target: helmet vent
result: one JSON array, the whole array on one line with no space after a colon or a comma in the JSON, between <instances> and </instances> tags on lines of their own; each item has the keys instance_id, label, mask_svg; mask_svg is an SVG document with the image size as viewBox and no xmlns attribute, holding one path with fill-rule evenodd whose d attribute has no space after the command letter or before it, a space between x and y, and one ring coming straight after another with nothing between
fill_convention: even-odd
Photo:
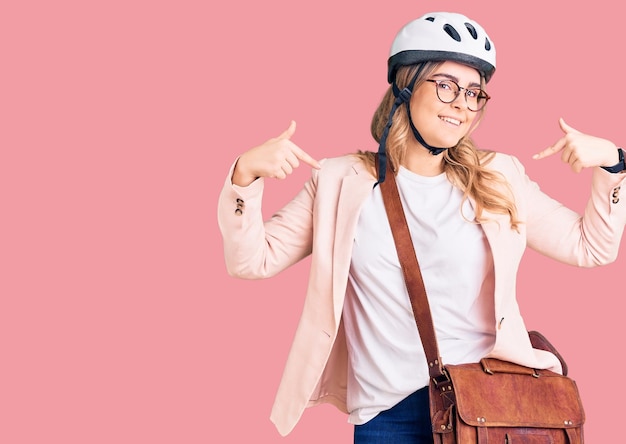
<instances>
[{"instance_id":1,"label":"helmet vent","mask_svg":"<svg viewBox=\"0 0 626 444\"><path fill-rule=\"evenodd\" d=\"M471 24L466 22L465 25L468 31L474 39L475 41L478 37L478 35L476 30Z\"/></svg>"},{"instance_id":2,"label":"helmet vent","mask_svg":"<svg viewBox=\"0 0 626 444\"><path fill-rule=\"evenodd\" d=\"M432 22L434 22L435 18L431 16L428 17L424 19Z\"/></svg>"},{"instance_id":3,"label":"helmet vent","mask_svg":"<svg viewBox=\"0 0 626 444\"><path fill-rule=\"evenodd\" d=\"M487 39L489 38L485 38L485 50L490 51L491 49L491 44L489 40Z\"/></svg>"},{"instance_id":4,"label":"helmet vent","mask_svg":"<svg viewBox=\"0 0 626 444\"><path fill-rule=\"evenodd\" d=\"M456 41L459 42L461 41L461 38L459 34L454 27L448 24L445 24L443 28L446 33Z\"/></svg>"}]
</instances>

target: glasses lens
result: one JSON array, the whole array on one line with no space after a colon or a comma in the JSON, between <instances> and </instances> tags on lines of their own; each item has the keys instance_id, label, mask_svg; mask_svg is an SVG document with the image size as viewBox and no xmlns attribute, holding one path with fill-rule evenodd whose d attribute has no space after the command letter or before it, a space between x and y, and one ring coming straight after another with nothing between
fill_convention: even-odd
<instances>
[{"instance_id":1,"label":"glasses lens","mask_svg":"<svg viewBox=\"0 0 626 444\"><path fill-rule=\"evenodd\" d=\"M470 89L466 91L466 98L467 104L469 109L473 111L478 111L485 106L488 99L488 95L483 91L479 89Z\"/></svg>"},{"instance_id":2,"label":"glasses lens","mask_svg":"<svg viewBox=\"0 0 626 444\"><path fill-rule=\"evenodd\" d=\"M459 94L459 86L455 83L451 81L439 81L436 83L437 87L437 93L438 97L442 102L447 103L453 102Z\"/></svg>"}]
</instances>

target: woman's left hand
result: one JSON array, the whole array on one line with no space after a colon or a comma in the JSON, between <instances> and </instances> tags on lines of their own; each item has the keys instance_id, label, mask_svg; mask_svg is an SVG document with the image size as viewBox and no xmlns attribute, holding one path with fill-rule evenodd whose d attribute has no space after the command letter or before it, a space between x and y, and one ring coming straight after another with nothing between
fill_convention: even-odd
<instances>
[{"instance_id":1,"label":"woman's left hand","mask_svg":"<svg viewBox=\"0 0 626 444\"><path fill-rule=\"evenodd\" d=\"M607 167L612 166L619 162L619 157L616 145L608 140L585 134L567 125L564 120L560 117L559 122L560 127L564 134L556 143L542 151L534 155L532 159L542 159L561 151L561 157L562 161L568 164L574 172L579 173L582 169L599 166L603 166Z\"/></svg>"}]
</instances>

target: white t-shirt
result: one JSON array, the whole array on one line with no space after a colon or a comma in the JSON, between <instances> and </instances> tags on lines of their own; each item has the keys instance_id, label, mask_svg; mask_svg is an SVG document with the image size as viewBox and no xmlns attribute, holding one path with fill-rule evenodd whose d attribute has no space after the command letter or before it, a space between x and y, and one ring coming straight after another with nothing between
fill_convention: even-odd
<instances>
[{"instance_id":1,"label":"white t-shirt","mask_svg":"<svg viewBox=\"0 0 626 444\"><path fill-rule=\"evenodd\" d=\"M350 412L349 423L363 424L384 410L389 409L410 394L428 384L428 368L412 311L379 187L375 187L362 209L355 234L349 280L343 315L349 350L349 364L347 408ZM463 203L461 215L462 192L448 181L445 173L434 177L423 177L401 167L397 179L398 187L426 289L443 363L452 364L478 361L493 348L495 335L493 260L482 228L474 222L474 211L467 200Z\"/></svg>"}]
</instances>

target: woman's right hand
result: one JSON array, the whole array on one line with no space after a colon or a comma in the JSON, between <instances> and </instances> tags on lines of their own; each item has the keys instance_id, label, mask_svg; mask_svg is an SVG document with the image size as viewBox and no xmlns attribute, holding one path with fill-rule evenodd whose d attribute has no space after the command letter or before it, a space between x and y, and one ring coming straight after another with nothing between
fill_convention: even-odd
<instances>
[{"instance_id":1,"label":"woman's right hand","mask_svg":"<svg viewBox=\"0 0 626 444\"><path fill-rule=\"evenodd\" d=\"M251 149L240 156L235 167L232 178L232 183L239 186L246 186L250 184L259 177L265 177L283 179L293 172L293 170L299 166L301 161L317 169L321 168L319 163L313 158L290 140L295 132L296 126L295 122L291 121L289 127L281 134L278 137L270 139L264 143Z\"/></svg>"},{"instance_id":2,"label":"woman's right hand","mask_svg":"<svg viewBox=\"0 0 626 444\"><path fill-rule=\"evenodd\" d=\"M542 159L557 153L561 153L561 160L565 163L569 164L572 170L577 173L581 172L584 168L588 168L602 166L609 167L615 164L619 161L619 155L616 145L612 142L605 139L584 134L570 126L561 118L559 122L560 127L564 134L556 143L533 156L533 159Z\"/></svg>"}]
</instances>

